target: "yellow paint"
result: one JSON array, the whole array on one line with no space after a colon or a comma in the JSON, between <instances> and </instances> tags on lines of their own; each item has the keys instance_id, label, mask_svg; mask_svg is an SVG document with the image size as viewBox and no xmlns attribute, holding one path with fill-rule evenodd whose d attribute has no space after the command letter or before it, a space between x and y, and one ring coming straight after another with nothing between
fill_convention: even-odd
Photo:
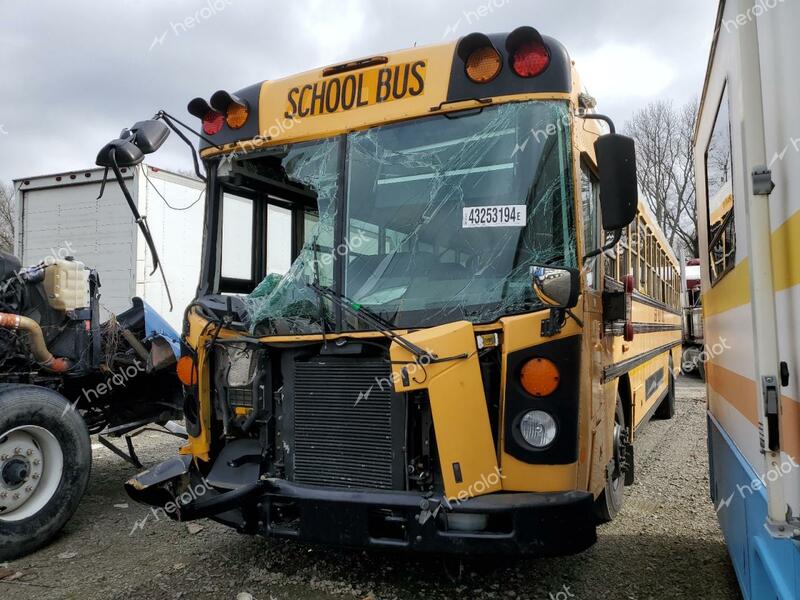
<instances>
[{"instance_id":1,"label":"yellow paint","mask_svg":"<svg viewBox=\"0 0 800 600\"><path fill-rule=\"evenodd\" d=\"M424 95L425 91L428 59L422 58L415 61L392 65L383 65L371 68L361 69L336 76L323 76L315 81L297 85L289 90L286 101L284 117L297 120L316 117L322 115L361 109L368 106L409 99Z\"/></svg>"},{"instance_id":2,"label":"yellow paint","mask_svg":"<svg viewBox=\"0 0 800 600\"><path fill-rule=\"evenodd\" d=\"M211 393L210 370L207 363L207 353L205 349L205 342L208 338L209 322L197 315L195 311L190 311L188 317L189 328L186 338L186 343L197 351L198 359L198 406L201 431L197 437L189 436L187 444L180 449L180 454L191 454L197 459L209 463L211 415L212 411L211 404Z\"/></svg>"},{"instance_id":3,"label":"yellow paint","mask_svg":"<svg viewBox=\"0 0 800 600\"><path fill-rule=\"evenodd\" d=\"M772 233L771 242L773 266L773 282L776 293L800 284L800 210L791 216ZM716 315L751 302L749 271L749 259L745 258L726 274L710 289L703 293L702 300L705 317Z\"/></svg>"},{"instance_id":4,"label":"yellow paint","mask_svg":"<svg viewBox=\"0 0 800 600\"><path fill-rule=\"evenodd\" d=\"M460 111L477 107L482 107L513 102L560 100L569 102L575 99L568 93L527 93L514 95L488 97L484 103L471 100L447 103L439 107L444 98L433 106L421 105L415 100L404 100L400 102L385 103L362 109L325 115L316 118L296 119L288 120L284 117L276 116L265 122L263 132L257 137L202 150L201 154L203 158L234 152L245 153L272 146L322 139L350 132L363 130L380 125ZM386 118L381 118L376 121L362 118L360 114L349 114L380 107L386 114ZM410 104L417 106L413 111L408 108Z\"/></svg>"},{"instance_id":5,"label":"yellow paint","mask_svg":"<svg viewBox=\"0 0 800 600\"><path fill-rule=\"evenodd\" d=\"M432 363L416 357L395 342L390 346L395 390L400 393L427 389L433 418L441 470L447 497L453 499L475 496L500 490L502 486L489 419L488 411L478 359L474 331L470 323L462 321L409 334L406 339L442 359L466 354L467 358ZM460 468L461 480L457 482L455 472Z\"/></svg>"},{"instance_id":6,"label":"yellow paint","mask_svg":"<svg viewBox=\"0 0 800 600\"><path fill-rule=\"evenodd\" d=\"M800 284L800 211L799 210L775 230L772 236L773 277L776 291L784 290Z\"/></svg>"},{"instance_id":7,"label":"yellow paint","mask_svg":"<svg viewBox=\"0 0 800 600\"><path fill-rule=\"evenodd\" d=\"M712 288L705 291L702 295L702 304L704 319L750 303L749 259L744 259L720 279Z\"/></svg>"}]
</instances>

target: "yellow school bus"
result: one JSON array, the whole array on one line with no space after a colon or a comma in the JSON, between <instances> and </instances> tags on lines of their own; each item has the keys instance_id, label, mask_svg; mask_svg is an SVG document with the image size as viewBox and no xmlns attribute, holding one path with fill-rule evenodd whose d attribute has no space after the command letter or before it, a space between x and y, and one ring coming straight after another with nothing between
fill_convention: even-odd
<instances>
[{"instance_id":1,"label":"yellow school bus","mask_svg":"<svg viewBox=\"0 0 800 600\"><path fill-rule=\"evenodd\" d=\"M648 212L638 204L633 140L615 133L610 118L597 114L563 45L528 26L506 34L471 34L456 41L373 56L190 101L189 112L196 117L207 194L202 269L196 300L186 310L184 337L186 353L177 370L184 386L188 442L179 455L127 483L130 496L183 521L207 516L244 532L326 543L456 553L562 554L584 550L596 540L596 525L616 516L634 472L632 440L636 429L655 412L668 417L674 410L672 367L681 351L677 260ZM97 163L114 170L136 164L183 124L165 112L154 121L140 122L101 151Z\"/></svg>"}]
</instances>

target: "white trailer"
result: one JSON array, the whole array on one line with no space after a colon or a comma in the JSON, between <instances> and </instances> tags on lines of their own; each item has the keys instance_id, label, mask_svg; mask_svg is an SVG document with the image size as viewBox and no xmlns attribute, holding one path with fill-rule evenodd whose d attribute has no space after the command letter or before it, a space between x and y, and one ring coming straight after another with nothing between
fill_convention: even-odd
<instances>
[{"instance_id":1,"label":"white trailer","mask_svg":"<svg viewBox=\"0 0 800 600\"><path fill-rule=\"evenodd\" d=\"M720 6L695 136L698 224L706 353L711 494L745 600L800 599L800 447L800 166L800 114L795 107L800 90L796 59L800 50L800 2L778 0L722 0Z\"/></svg>"},{"instance_id":2,"label":"white trailer","mask_svg":"<svg viewBox=\"0 0 800 600\"><path fill-rule=\"evenodd\" d=\"M140 213L146 217L164 269L174 305L171 311L160 273L152 273L152 255L111 172L102 198L98 199L103 179L103 168L18 179L14 181L17 199L15 253L25 265L32 265L49 258L72 256L99 272L102 286L101 305L105 316L129 309L132 296L139 296L160 314L179 332L182 327L183 311L195 296L199 273L204 209L204 184L196 179L142 164L134 169L121 169Z\"/></svg>"}]
</instances>

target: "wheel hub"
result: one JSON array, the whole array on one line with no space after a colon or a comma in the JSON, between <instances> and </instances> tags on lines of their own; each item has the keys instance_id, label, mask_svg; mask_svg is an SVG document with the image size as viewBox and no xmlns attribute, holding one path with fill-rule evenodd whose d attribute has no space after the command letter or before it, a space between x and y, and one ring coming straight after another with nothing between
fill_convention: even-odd
<instances>
[{"instance_id":1,"label":"wheel hub","mask_svg":"<svg viewBox=\"0 0 800 600\"><path fill-rule=\"evenodd\" d=\"M12 490L19 488L26 482L31 473L30 464L26 460L15 457L3 464L2 471L0 471L0 478L5 487Z\"/></svg>"},{"instance_id":2,"label":"wheel hub","mask_svg":"<svg viewBox=\"0 0 800 600\"><path fill-rule=\"evenodd\" d=\"M38 443L35 435L21 427L0 438L0 519L18 509L34 497L43 479L42 475L45 465L45 460L42 449Z\"/></svg>"}]
</instances>

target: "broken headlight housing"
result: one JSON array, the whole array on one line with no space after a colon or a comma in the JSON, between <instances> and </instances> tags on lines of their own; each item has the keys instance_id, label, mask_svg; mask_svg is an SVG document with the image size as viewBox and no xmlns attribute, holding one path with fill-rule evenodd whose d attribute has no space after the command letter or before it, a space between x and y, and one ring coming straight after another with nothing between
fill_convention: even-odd
<instances>
[{"instance_id":1,"label":"broken headlight housing","mask_svg":"<svg viewBox=\"0 0 800 600\"><path fill-rule=\"evenodd\" d=\"M232 426L246 431L256 416L260 397L264 392L263 377L266 370L262 368L264 359L263 352L250 344L220 344L216 352L215 377L217 396L217 412L223 423L227 434Z\"/></svg>"}]
</instances>

